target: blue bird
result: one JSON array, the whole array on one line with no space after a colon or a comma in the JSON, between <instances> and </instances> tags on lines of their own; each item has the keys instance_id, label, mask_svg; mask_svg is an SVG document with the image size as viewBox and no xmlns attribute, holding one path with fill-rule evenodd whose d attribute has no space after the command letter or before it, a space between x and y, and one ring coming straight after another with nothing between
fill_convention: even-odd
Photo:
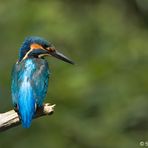
<instances>
[{"instance_id":1,"label":"blue bird","mask_svg":"<svg viewBox=\"0 0 148 148\"><path fill-rule=\"evenodd\" d=\"M12 72L12 83L11 87L12 95L12 100L14 108L18 113L20 117L22 124L23 128L29 128L31 124L32 118L34 117L36 110L38 107L42 107L44 99L46 95L48 87L48 82L50 74L50 69L49 71L48 63L45 57L50 55L66 62L73 64L73 62L68 58L56 50L54 46L51 43L40 37L27 37L19 50L19 58L18 60L14 66Z\"/></svg>"}]
</instances>

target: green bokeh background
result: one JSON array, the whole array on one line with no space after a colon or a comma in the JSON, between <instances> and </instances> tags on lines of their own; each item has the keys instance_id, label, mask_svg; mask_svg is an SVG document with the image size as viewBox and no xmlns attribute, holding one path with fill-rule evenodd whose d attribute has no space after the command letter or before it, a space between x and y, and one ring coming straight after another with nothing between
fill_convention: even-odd
<instances>
[{"instance_id":1,"label":"green bokeh background","mask_svg":"<svg viewBox=\"0 0 148 148\"><path fill-rule=\"evenodd\" d=\"M33 121L31 128L24 130L21 126L11 129L0 134L0 147L3 148L7 147L12 148L136 148L143 147L139 145L141 141L148 142L148 0L142 0L74 0L45 0L41 1L37 0L15 0L11 1L7 0L0 0L0 112L4 112L12 109L10 85L11 87L11 70L18 57L18 50L22 42L26 36L34 35L41 36L49 40L63 53L75 61L75 66L69 65L53 58L48 58L49 64L52 71L46 102L54 103L57 105L53 116L41 118Z\"/></svg>"}]
</instances>

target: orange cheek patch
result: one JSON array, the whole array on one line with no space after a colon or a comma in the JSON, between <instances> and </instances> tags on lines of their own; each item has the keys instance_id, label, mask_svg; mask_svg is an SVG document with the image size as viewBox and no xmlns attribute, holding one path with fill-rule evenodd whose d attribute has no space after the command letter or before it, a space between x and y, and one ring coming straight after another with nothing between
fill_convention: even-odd
<instances>
[{"instance_id":1,"label":"orange cheek patch","mask_svg":"<svg viewBox=\"0 0 148 148\"><path fill-rule=\"evenodd\" d=\"M30 48L32 49L30 50L39 49L44 49L41 45L37 44L33 43L35 44L31 44Z\"/></svg>"}]
</instances>

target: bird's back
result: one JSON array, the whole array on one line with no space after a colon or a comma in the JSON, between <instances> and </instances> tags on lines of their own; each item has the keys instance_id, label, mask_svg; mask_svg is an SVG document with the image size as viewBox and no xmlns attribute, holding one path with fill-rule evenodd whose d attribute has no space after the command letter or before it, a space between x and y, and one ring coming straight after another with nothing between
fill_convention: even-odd
<instances>
[{"instance_id":1,"label":"bird's back","mask_svg":"<svg viewBox=\"0 0 148 148\"><path fill-rule=\"evenodd\" d=\"M34 115L36 106L42 106L43 102L44 99L47 92L49 75L49 70L47 61L43 59L35 58L29 58L17 63L16 63L13 69L12 74L12 87L11 85L12 92L12 99L14 106L17 106L22 123L24 127L29 127L31 123L31 121Z\"/></svg>"}]
</instances>

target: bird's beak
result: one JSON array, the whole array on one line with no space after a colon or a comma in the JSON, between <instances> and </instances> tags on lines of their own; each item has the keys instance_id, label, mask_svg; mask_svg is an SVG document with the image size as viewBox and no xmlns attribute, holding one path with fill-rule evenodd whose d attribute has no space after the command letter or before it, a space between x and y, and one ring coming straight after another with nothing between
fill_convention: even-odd
<instances>
[{"instance_id":1,"label":"bird's beak","mask_svg":"<svg viewBox=\"0 0 148 148\"><path fill-rule=\"evenodd\" d=\"M64 55L56 50L52 50L54 51L49 51L49 53L50 55L59 59L65 62L72 64L74 64L74 62Z\"/></svg>"}]
</instances>

